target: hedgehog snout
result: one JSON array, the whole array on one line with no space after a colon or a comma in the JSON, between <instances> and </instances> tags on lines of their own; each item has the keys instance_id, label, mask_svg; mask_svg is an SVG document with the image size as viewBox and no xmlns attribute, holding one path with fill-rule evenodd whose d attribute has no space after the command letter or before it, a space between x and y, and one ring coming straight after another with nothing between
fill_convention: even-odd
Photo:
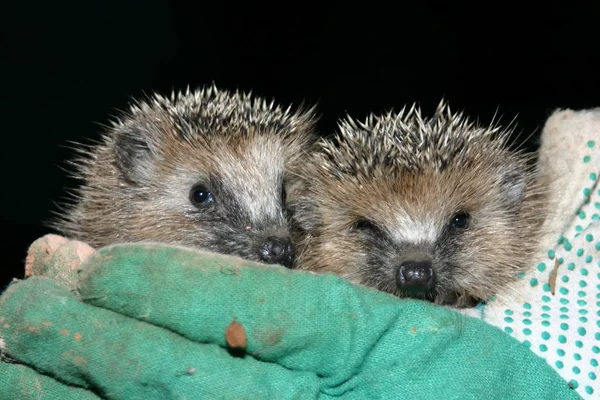
<instances>
[{"instance_id":1,"label":"hedgehog snout","mask_svg":"<svg viewBox=\"0 0 600 400\"><path fill-rule=\"evenodd\" d=\"M284 266L287 268L291 268L293 264L295 249L289 238L277 236L268 236L259 248L259 258L264 262L268 264L279 264Z\"/></svg>"},{"instance_id":2,"label":"hedgehog snout","mask_svg":"<svg viewBox=\"0 0 600 400\"><path fill-rule=\"evenodd\" d=\"M398 268L396 280L399 288L410 292L423 293L429 292L435 287L436 281L436 274L434 269L430 260L408 260L402 262Z\"/></svg>"}]
</instances>

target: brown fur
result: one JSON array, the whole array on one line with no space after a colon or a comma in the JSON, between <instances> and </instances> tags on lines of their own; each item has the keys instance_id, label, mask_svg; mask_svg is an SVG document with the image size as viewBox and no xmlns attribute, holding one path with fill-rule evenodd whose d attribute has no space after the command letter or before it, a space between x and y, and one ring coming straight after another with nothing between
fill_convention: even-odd
<instances>
[{"instance_id":1,"label":"brown fur","mask_svg":"<svg viewBox=\"0 0 600 400\"><path fill-rule=\"evenodd\" d=\"M192 246L261 261L258 252L269 236L289 239L289 226L283 188L294 183L297 168L314 140L314 110L291 112L244 93L221 91L213 87L191 92L173 94L170 99L157 95L147 101L137 103L105 132L100 142L92 146L77 146L80 157L73 162L75 176L84 182L75 192L73 200L52 224L62 234L98 247L120 242L157 241ZM190 190L198 184L205 186L214 196L215 202L205 206L192 205Z\"/></svg>"},{"instance_id":2,"label":"brown fur","mask_svg":"<svg viewBox=\"0 0 600 400\"><path fill-rule=\"evenodd\" d=\"M487 299L528 267L544 212L543 191L526 156L508 149L505 142L509 132L475 126L460 115L453 115L442 103L435 118L424 120L416 109L380 117L370 117L364 125L349 119L341 124L341 130L334 140L323 139L320 143L321 150L313 156L310 170L305 172L307 189L295 206L297 224L306 230L296 267L317 272L332 272L359 284L370 286L401 296L409 296L396 286L396 276L399 263L412 257L426 257L432 260L437 279L435 290L420 297L443 303L470 304L472 299ZM459 232L448 228L450 220L458 211L466 211L470 216L469 228ZM370 221L365 230L356 223L362 220ZM460 145L443 144L443 138Z\"/></svg>"}]
</instances>

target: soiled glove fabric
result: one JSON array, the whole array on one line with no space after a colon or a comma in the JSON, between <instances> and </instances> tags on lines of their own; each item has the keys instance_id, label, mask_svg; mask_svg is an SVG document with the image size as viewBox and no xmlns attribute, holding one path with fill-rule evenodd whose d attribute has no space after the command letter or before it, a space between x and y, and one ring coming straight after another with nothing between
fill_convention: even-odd
<instances>
[{"instance_id":1,"label":"soiled glove fabric","mask_svg":"<svg viewBox=\"0 0 600 400\"><path fill-rule=\"evenodd\" d=\"M539 253L529 271L521 275L517 281L497 294L494 300L476 310L461 310L502 329L543 358L586 400L600 399L600 145L600 108L579 111L563 110L555 111L546 122L541 137L539 167L549 186L551 213L543 229L546 234L539 247Z\"/></svg>"},{"instance_id":2,"label":"soiled glove fabric","mask_svg":"<svg viewBox=\"0 0 600 400\"><path fill-rule=\"evenodd\" d=\"M37 276L10 285L0 299L0 399L123 399L276 398L362 399L369 398L454 399L572 399L580 397L546 362L502 331L482 321L422 301L398 299L376 290L354 286L333 275L319 275L258 264L237 258L173 246L156 244L122 244L101 249L89 256L79 269L69 267L72 273ZM243 326L247 342L243 350L228 349L225 334L233 320ZM28 259L30 266L48 259ZM52 271L51 267L29 270Z\"/></svg>"}]
</instances>

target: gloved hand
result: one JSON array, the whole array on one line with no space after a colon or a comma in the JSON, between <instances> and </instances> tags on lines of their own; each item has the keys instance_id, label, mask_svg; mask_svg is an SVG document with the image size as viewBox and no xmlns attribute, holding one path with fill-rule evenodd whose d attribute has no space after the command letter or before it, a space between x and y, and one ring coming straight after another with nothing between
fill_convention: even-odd
<instances>
[{"instance_id":1,"label":"gloved hand","mask_svg":"<svg viewBox=\"0 0 600 400\"><path fill-rule=\"evenodd\" d=\"M328 399L402 398L419 399L574 399L579 397L554 370L511 337L486 323L425 302L398 299L376 290L354 286L334 275L317 275L249 262L238 258L167 245L151 244L127 244L104 248L92 254L75 274L76 290L57 284L57 280L38 275L11 285L0 298L0 348L4 360L0 365L0 398L113 399L275 398ZM233 320L242 325L244 333L236 339L245 349L228 349L225 333Z\"/></svg>"}]
</instances>

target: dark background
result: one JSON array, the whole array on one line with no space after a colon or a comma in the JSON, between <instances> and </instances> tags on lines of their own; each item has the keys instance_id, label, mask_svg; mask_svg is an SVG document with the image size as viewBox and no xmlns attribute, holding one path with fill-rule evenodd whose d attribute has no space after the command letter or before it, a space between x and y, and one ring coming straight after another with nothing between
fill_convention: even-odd
<instances>
[{"instance_id":1,"label":"dark background","mask_svg":"<svg viewBox=\"0 0 600 400\"><path fill-rule=\"evenodd\" d=\"M319 128L329 134L346 112L362 119L371 111L380 112L418 101L428 114L444 95L454 109L464 109L468 115L489 123L497 109L506 123L518 114L518 126L524 137L535 134L526 145L535 149L535 140L547 116L557 107L575 109L600 106L600 34L598 5L569 2L522 2L519 6L480 1L480 6L422 2L408 6L378 6L371 2L344 3L313 6L295 1L275 6L249 2L245 5L186 2L115 0L72 2L22 2L3 5L1 29L2 105L2 183L0 288L14 276L21 276L27 247L35 239L50 231L42 226L64 194L64 188L74 185L60 168L73 152L64 147L69 140L96 139L102 124L118 110L126 108L130 98L154 91L163 92L215 82L220 88L248 90L281 103L318 102L322 116Z\"/></svg>"}]
</instances>

